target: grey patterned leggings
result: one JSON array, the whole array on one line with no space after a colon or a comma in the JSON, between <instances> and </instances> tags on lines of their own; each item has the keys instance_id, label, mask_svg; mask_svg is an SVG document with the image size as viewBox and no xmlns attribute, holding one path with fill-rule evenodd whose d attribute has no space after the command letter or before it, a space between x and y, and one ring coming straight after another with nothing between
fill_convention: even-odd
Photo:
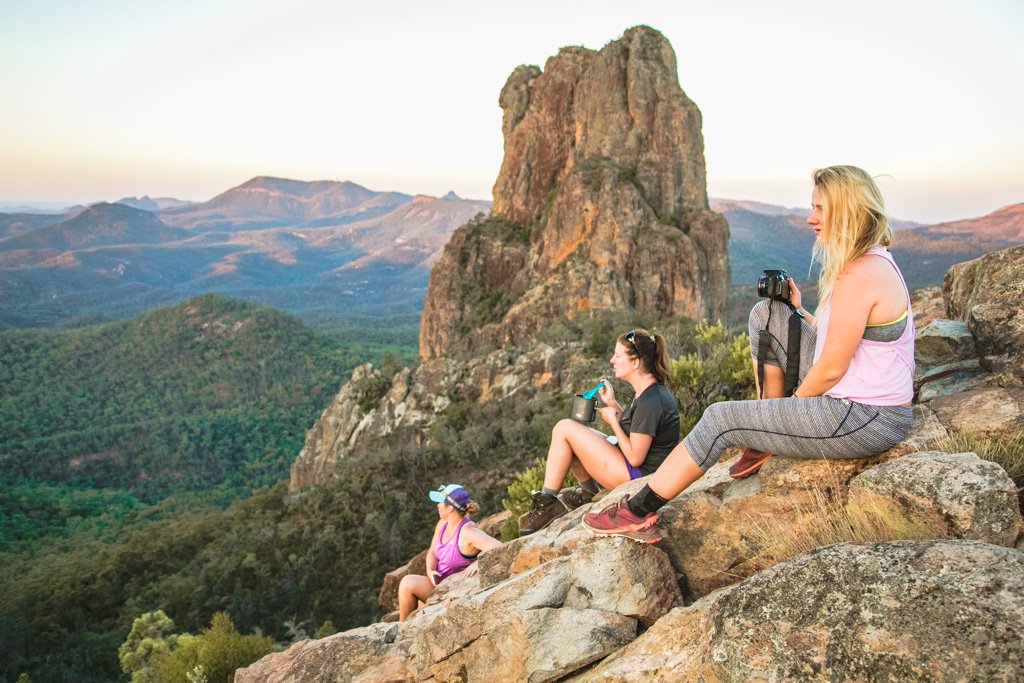
<instances>
[{"instance_id":1,"label":"grey patterned leggings","mask_svg":"<svg viewBox=\"0 0 1024 683\"><path fill-rule=\"evenodd\" d=\"M805 398L786 398L744 401L729 401L712 404L684 441L688 452L703 471L717 462L728 447L747 447L781 456L812 458L855 458L878 454L901 442L909 432L912 421L912 408L901 406L875 406L824 396ZM767 323L773 338L767 363L785 368L790 310L783 304L762 299L751 311L749 322L752 357L756 357L758 333ZM814 329L804 322L801 337L800 380L804 378L812 363L816 335Z\"/></svg>"}]
</instances>

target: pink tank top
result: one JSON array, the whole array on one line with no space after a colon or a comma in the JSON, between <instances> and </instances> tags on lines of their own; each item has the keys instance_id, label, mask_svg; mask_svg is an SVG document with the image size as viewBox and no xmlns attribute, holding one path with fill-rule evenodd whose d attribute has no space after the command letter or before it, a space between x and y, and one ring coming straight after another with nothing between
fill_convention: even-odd
<instances>
[{"instance_id":1,"label":"pink tank top","mask_svg":"<svg viewBox=\"0 0 1024 683\"><path fill-rule=\"evenodd\" d=\"M883 257L895 268L900 277L907 297L908 315L905 329L898 341L884 342L861 339L846 372L837 384L826 391L824 395L870 405L891 406L909 403L913 399L914 355L914 339L915 333L909 295L903 277L889 252L881 247L873 246L865 253ZM820 357L827 335L831 312L830 300L818 317L814 362Z\"/></svg>"},{"instance_id":2,"label":"pink tank top","mask_svg":"<svg viewBox=\"0 0 1024 683\"><path fill-rule=\"evenodd\" d=\"M447 527L447 523L442 527L435 550L435 556L437 560L437 570L441 575L442 579L452 574L462 571L474 561L475 557L467 557L460 552L459 545L459 537L463 526L470 521L469 517L463 517L452 536L446 543L443 539Z\"/></svg>"}]
</instances>

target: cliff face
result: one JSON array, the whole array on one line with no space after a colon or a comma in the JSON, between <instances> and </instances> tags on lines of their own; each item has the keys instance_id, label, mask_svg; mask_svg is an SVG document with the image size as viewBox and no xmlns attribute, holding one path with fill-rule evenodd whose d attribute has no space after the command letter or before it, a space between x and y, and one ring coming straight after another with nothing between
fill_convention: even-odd
<instances>
[{"instance_id":1,"label":"cliff face","mask_svg":"<svg viewBox=\"0 0 1024 683\"><path fill-rule=\"evenodd\" d=\"M505 156L493 190L494 202L491 217L459 228L432 272L421 323L420 352L422 358L438 357L456 340L464 349L526 340L553 318L586 310L609 309L634 310L653 318L667 316L713 317L723 315L728 278L728 227L723 217L708 210L700 112L679 87L674 53L666 38L648 27L635 27L597 53L583 48L565 48L548 61L543 72L533 65L516 68L501 91Z\"/></svg>"}]
</instances>

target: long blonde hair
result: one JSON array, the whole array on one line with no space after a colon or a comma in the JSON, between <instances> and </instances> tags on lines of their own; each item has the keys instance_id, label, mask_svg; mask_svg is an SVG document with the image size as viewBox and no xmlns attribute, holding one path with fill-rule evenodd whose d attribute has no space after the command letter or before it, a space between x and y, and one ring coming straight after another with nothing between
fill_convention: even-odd
<instances>
[{"instance_id":1,"label":"long blonde hair","mask_svg":"<svg viewBox=\"0 0 1024 683\"><path fill-rule=\"evenodd\" d=\"M812 177L822 202L823 239L818 239L814 244L813 257L821 266L818 284L819 308L830 298L837 279L848 264L866 253L869 248L876 245L889 246L892 240L892 229L886 216L883 197L873 178L860 168L848 165L837 165L813 171Z\"/></svg>"}]
</instances>

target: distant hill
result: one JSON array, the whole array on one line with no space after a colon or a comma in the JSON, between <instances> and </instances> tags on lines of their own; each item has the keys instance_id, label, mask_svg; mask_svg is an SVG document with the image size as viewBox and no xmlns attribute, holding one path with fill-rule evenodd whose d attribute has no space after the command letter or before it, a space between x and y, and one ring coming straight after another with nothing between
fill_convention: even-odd
<instances>
[{"instance_id":1,"label":"distant hill","mask_svg":"<svg viewBox=\"0 0 1024 683\"><path fill-rule=\"evenodd\" d=\"M81 250L107 246L130 246L151 245L178 242L191 236L188 232L165 225L152 213L120 204L99 203L91 206L64 221L25 231L3 241L3 252L36 251L37 264L49 254L69 250ZM0 255L0 264L6 266L10 263Z\"/></svg>"},{"instance_id":2,"label":"distant hill","mask_svg":"<svg viewBox=\"0 0 1024 683\"><path fill-rule=\"evenodd\" d=\"M410 195L392 192L376 192L351 182L318 181L309 182L267 177L257 177L204 203L168 209L159 214L167 224L201 230L291 226L295 227L340 224L382 215L412 200Z\"/></svg>"},{"instance_id":3,"label":"distant hill","mask_svg":"<svg viewBox=\"0 0 1024 683\"><path fill-rule=\"evenodd\" d=\"M906 222L895 233L892 249L911 288L940 284L947 269L952 265L1024 241L1024 204L1015 204L978 218L935 225L918 227ZM784 267L798 282L816 279L816 274L808 278L814 235L806 224L806 212L788 213L789 209L752 202L740 202L729 200L715 200L713 206L725 216L730 225L730 258L733 285L753 286L764 268Z\"/></svg>"},{"instance_id":4,"label":"distant hill","mask_svg":"<svg viewBox=\"0 0 1024 683\"><path fill-rule=\"evenodd\" d=\"M966 238L998 240L1014 244L1024 243L1024 202L1003 207L987 215L975 218L926 226L914 232L922 236L935 237L941 239L945 236L962 236Z\"/></svg>"},{"instance_id":5,"label":"distant hill","mask_svg":"<svg viewBox=\"0 0 1024 683\"><path fill-rule=\"evenodd\" d=\"M157 211L162 209L186 206L194 204L194 202L167 197L158 197L152 198L147 195L141 198L133 197L126 197L119 200L115 203L121 204L148 211Z\"/></svg>"},{"instance_id":6,"label":"distant hill","mask_svg":"<svg viewBox=\"0 0 1024 683\"><path fill-rule=\"evenodd\" d=\"M126 490L149 502L177 492L227 487L239 493L286 477L291 459L301 446L305 432L351 367L336 347L315 336L295 318L266 307L207 294L170 308L156 310L125 321L59 332L6 330L0 333L0 446L0 480L4 487L29 484Z\"/></svg>"},{"instance_id":7,"label":"distant hill","mask_svg":"<svg viewBox=\"0 0 1024 683\"><path fill-rule=\"evenodd\" d=\"M56 213L52 214L16 212L18 213L0 213L0 240L29 231L55 224L67 219L69 214Z\"/></svg>"},{"instance_id":8,"label":"distant hill","mask_svg":"<svg viewBox=\"0 0 1024 683\"><path fill-rule=\"evenodd\" d=\"M309 323L334 324L357 315L390 316L419 314L429 269L453 230L490 206L488 202L459 199L451 193L442 199L371 190L351 182L310 182L258 177L203 203L177 205L152 211L135 208L147 202L131 198L115 204L99 204L64 215L0 214L0 327L43 327L118 319L205 292L217 292L263 303L299 315Z\"/></svg>"}]
</instances>

